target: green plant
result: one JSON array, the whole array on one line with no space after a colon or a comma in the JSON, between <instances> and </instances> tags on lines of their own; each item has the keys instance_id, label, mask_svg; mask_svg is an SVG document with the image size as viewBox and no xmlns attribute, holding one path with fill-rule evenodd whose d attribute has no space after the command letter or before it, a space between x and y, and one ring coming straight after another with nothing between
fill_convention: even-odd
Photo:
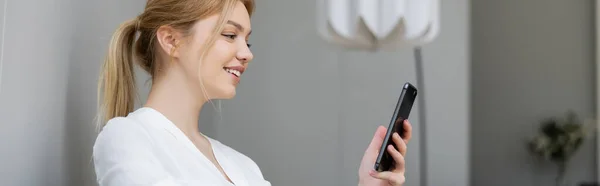
<instances>
[{"instance_id":1,"label":"green plant","mask_svg":"<svg viewBox=\"0 0 600 186\"><path fill-rule=\"evenodd\" d=\"M574 112L567 112L566 117L562 118L553 117L542 120L537 136L536 136L527 143L528 151L535 156L535 157L550 161L557 165L558 171L555 181L557 185L563 184L569 161L581 146L585 140L589 130L588 129Z\"/></svg>"}]
</instances>

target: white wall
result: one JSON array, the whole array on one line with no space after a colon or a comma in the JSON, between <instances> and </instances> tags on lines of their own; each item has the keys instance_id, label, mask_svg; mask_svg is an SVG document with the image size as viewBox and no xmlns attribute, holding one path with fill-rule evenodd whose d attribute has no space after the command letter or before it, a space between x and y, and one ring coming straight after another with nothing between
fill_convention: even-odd
<instances>
[{"instance_id":1,"label":"white wall","mask_svg":"<svg viewBox=\"0 0 600 186\"><path fill-rule=\"evenodd\" d=\"M253 35L251 39L255 59L251 64L238 89L237 99L222 102L222 113L213 113L214 133L208 134L253 158L262 168L265 175L274 185L355 185L357 178L357 171L361 157L378 125L387 126L403 83L409 81L414 83L416 79L415 66L410 48L394 51L363 52L343 50L325 43L318 37L315 25L315 1L290 1L265 0L257 2L257 11L253 19ZM407 185L420 185L419 158L428 158L428 186L447 186L468 185L469 178L469 85L469 6L466 0L442 1L442 32L437 40L424 48L426 86L420 95L427 97L428 143L429 154L419 154L419 133L418 103L411 117L415 130L415 138L409 145Z\"/></svg>"},{"instance_id":2,"label":"white wall","mask_svg":"<svg viewBox=\"0 0 600 186\"><path fill-rule=\"evenodd\" d=\"M596 107L595 103L594 26L594 0L574 1L552 0L504 0L502 1L473 1L472 18L473 63L472 67L473 87L472 166L472 185L500 186L509 185L552 185L556 169L550 164L536 166L526 151L525 140L535 135L540 119L555 116L562 116L567 109L572 109L582 116L589 118L594 117ZM574 158L567 177L575 183L582 181L597 181L596 174L595 142L593 138L584 144Z\"/></svg>"}]
</instances>

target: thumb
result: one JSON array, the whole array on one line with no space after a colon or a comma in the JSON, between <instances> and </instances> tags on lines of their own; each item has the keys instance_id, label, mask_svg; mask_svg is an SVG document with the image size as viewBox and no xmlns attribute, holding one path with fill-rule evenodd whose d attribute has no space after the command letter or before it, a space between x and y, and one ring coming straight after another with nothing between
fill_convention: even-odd
<instances>
[{"instance_id":1,"label":"thumb","mask_svg":"<svg viewBox=\"0 0 600 186\"><path fill-rule=\"evenodd\" d=\"M403 174L395 173L387 171L383 172L377 172L373 170L372 170L368 173L373 177L379 179L388 181L392 185L396 186L400 186L405 183L406 178L405 177Z\"/></svg>"},{"instance_id":2,"label":"thumb","mask_svg":"<svg viewBox=\"0 0 600 186\"><path fill-rule=\"evenodd\" d=\"M368 153L377 153L383 142L386 134L386 128L382 126L379 126L376 131L371 142L370 143L367 149Z\"/></svg>"}]
</instances>

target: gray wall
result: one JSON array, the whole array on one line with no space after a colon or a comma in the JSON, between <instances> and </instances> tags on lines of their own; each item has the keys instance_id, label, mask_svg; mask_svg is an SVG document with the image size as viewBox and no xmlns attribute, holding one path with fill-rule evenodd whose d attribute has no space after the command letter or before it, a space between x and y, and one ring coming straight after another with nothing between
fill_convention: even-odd
<instances>
[{"instance_id":1,"label":"gray wall","mask_svg":"<svg viewBox=\"0 0 600 186\"><path fill-rule=\"evenodd\" d=\"M235 100L222 101L222 112L216 112L209 107L202 112L212 112L214 127L201 122L202 126L215 130L210 135L253 158L262 169L267 179L275 185L356 185L359 162L377 126L382 125L387 126L402 84L406 81L415 82L416 78L415 66L410 48L388 51L367 52L346 50L326 44L318 35L315 26L315 1L291 1L263 0L258 2L257 12L253 18L253 35L251 40L255 57L241 83ZM427 97L428 144L429 154L419 154L420 142L418 132L421 128L418 117L418 104L411 116L415 131L415 138L409 145L407 185L420 185L419 158L429 159L428 180L430 186L445 186L468 185L469 167L468 135L469 117L469 74L468 1L464 0L442 1L442 32L437 41L424 47L426 88L420 95Z\"/></svg>"},{"instance_id":2,"label":"gray wall","mask_svg":"<svg viewBox=\"0 0 600 186\"><path fill-rule=\"evenodd\" d=\"M567 109L572 109L582 116L593 117L595 112L594 37L594 5L592 0L573 1L553 0L509 0L497 1L472 1L472 64L473 87L472 109L472 144L471 180L474 186L517 185L551 185L555 173L551 165L534 165L524 146L524 140L534 135L539 120L545 117L562 115ZM592 181L596 179L595 141L587 142L575 157L569 171L568 177L574 181Z\"/></svg>"},{"instance_id":3,"label":"gray wall","mask_svg":"<svg viewBox=\"0 0 600 186\"><path fill-rule=\"evenodd\" d=\"M132 17L143 8L144 1L128 1L108 0L98 1L88 0L84 1L60 0L9 0L6 21L5 51L0 98L0 156L0 179L3 185L35 186L40 185L56 186L73 185L95 185L95 180L91 159L91 147L95 138L93 121L96 110L96 85L99 70L110 36L121 21ZM5 0L0 0L1 7Z\"/></svg>"},{"instance_id":4,"label":"gray wall","mask_svg":"<svg viewBox=\"0 0 600 186\"><path fill-rule=\"evenodd\" d=\"M0 179L3 185L66 185L68 181L68 160L64 158L65 153L69 148L64 139L66 132L65 104L66 98L70 48L62 43L71 43L72 18L69 11L72 6L68 0L58 1L38 0L40 1L11 1L8 5L4 45L4 59L0 97L0 146L1 152ZM0 1L0 5L4 6L4 1Z\"/></svg>"},{"instance_id":5,"label":"gray wall","mask_svg":"<svg viewBox=\"0 0 600 186\"><path fill-rule=\"evenodd\" d=\"M201 130L253 158L263 170L266 177L276 185L354 185L359 161L377 126L387 124L402 84L406 81L415 82L416 74L411 50L407 48L396 51L367 52L349 51L325 44L316 34L314 11L315 1L271 1L258 1L257 14L253 19L255 60L245 76L236 99L222 102L222 112L215 112L208 104L202 114ZM95 138L93 122L96 110L96 80L110 36L119 23L136 15L143 7L144 1L74 1L70 0L34 1L12 1L9 6L2 88L0 95L0 148L5 149L0 157L3 161L0 180L7 185L95 185L91 159L91 146ZM427 158L430 163L428 167L429 185L467 185L469 178L468 128L469 124L469 50L468 25L469 9L467 0L443 1L442 32L437 41L424 47L426 85L420 95L427 98L428 146L429 154L420 155L418 107L412 115L416 136L409 146L408 165L408 185L419 185L420 172L418 165L419 158ZM141 101L146 98L148 86L141 86ZM147 75L139 74L138 85L144 85Z\"/></svg>"},{"instance_id":6,"label":"gray wall","mask_svg":"<svg viewBox=\"0 0 600 186\"><path fill-rule=\"evenodd\" d=\"M441 36L433 43L425 47L425 92L421 92L427 99L427 146L430 154L417 154L421 145L418 134L409 146L408 165L408 185L419 185L418 158L428 158L428 185L516 185L549 185L554 172L546 166L533 166L523 146L523 139L534 134L534 124L539 118L560 114L567 109L573 109L582 115L590 117L594 114L593 29L593 1L532 0L528 1L473 1L471 9L467 0L443 1L442 28ZM361 156L377 125L387 125L401 83L415 80L416 76L410 50L367 52L349 51L325 44L317 35L314 26L314 1L274 1L258 1L257 13L253 20L253 38L255 59L240 86L237 99L222 102L222 112L217 113L208 104L202 113L201 130L253 158L263 170L266 177L276 185L353 185L356 181L356 171ZM95 137L93 125L96 101L96 78L110 35L121 21L132 17L143 8L144 1L11 0L8 11L0 101L0 144L1 152L0 180L7 185L93 185L95 179L91 165L91 146ZM594 143L586 143L575 159L570 175L573 180L596 180ZM140 74L139 82L142 101L147 93L144 74ZM412 116L416 134L421 129L415 111Z\"/></svg>"}]
</instances>

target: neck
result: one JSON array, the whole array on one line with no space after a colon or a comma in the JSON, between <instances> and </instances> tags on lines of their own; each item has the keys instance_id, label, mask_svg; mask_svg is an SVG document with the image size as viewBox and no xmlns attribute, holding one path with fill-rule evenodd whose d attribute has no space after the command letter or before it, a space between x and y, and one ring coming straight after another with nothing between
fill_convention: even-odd
<instances>
[{"instance_id":1,"label":"neck","mask_svg":"<svg viewBox=\"0 0 600 186\"><path fill-rule=\"evenodd\" d=\"M201 93L197 93L193 87L197 87L197 85L193 84L184 74L181 69L176 68L168 68L169 70L159 78L155 78L145 106L155 109L164 115L189 137L192 137L201 133L198 127L199 116L203 105L207 100Z\"/></svg>"}]
</instances>

